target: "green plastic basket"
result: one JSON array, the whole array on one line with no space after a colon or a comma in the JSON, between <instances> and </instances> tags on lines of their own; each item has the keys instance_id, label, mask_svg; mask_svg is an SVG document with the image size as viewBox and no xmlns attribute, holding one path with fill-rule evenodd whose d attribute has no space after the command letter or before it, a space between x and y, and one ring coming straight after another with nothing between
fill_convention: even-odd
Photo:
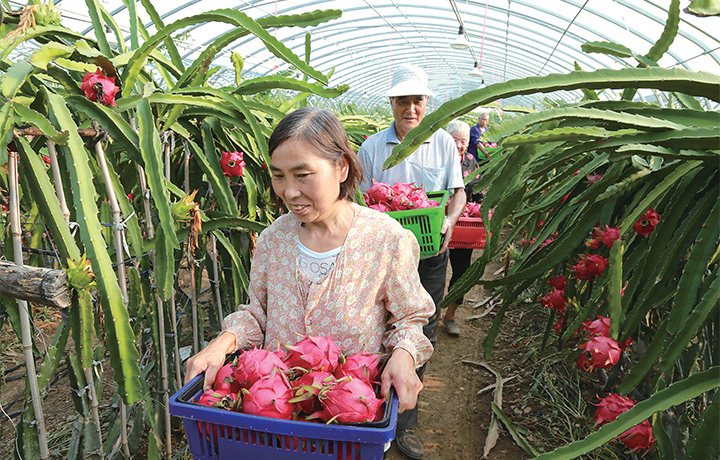
<instances>
[{"instance_id":1,"label":"green plastic basket","mask_svg":"<svg viewBox=\"0 0 720 460\"><path fill-rule=\"evenodd\" d=\"M388 212L387 214L395 219L405 228L412 231L418 241L420 248L420 257L436 256L441 244L441 230L445 215L445 210L449 195L449 191L427 192L428 198L439 203L438 207L410 210Z\"/></svg>"}]
</instances>

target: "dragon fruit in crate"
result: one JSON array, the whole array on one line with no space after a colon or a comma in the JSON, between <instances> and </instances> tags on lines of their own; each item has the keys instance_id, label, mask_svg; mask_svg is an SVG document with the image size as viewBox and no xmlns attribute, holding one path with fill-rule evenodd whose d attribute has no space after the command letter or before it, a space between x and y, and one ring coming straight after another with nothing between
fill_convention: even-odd
<instances>
[{"instance_id":1,"label":"dragon fruit in crate","mask_svg":"<svg viewBox=\"0 0 720 460\"><path fill-rule=\"evenodd\" d=\"M263 349L253 348L242 353L238 358L237 366L234 375L235 379L242 388L248 388L261 378L269 375L276 368L282 371L288 371L288 366L275 353Z\"/></svg>"},{"instance_id":2,"label":"dragon fruit in crate","mask_svg":"<svg viewBox=\"0 0 720 460\"><path fill-rule=\"evenodd\" d=\"M288 352L284 363L290 368L301 369L305 371L318 370L332 373L338 365L339 359L340 351L330 335L327 337L309 335L292 346L287 346Z\"/></svg>"},{"instance_id":3,"label":"dragon fruit in crate","mask_svg":"<svg viewBox=\"0 0 720 460\"><path fill-rule=\"evenodd\" d=\"M324 410L312 414L309 418L319 418L327 422L352 423L373 422L379 420L382 416L383 399L377 398L371 385L361 379L346 377L326 387L320 391L318 396Z\"/></svg>"},{"instance_id":4,"label":"dragon fruit in crate","mask_svg":"<svg viewBox=\"0 0 720 460\"><path fill-rule=\"evenodd\" d=\"M382 203L386 203L390 201L394 193L393 189L387 184L383 182L377 182L373 179L373 184L368 190L365 195L365 199L367 204L369 205Z\"/></svg>"},{"instance_id":5,"label":"dragon fruit in crate","mask_svg":"<svg viewBox=\"0 0 720 460\"><path fill-rule=\"evenodd\" d=\"M363 380L371 385L379 380L380 370L381 355L370 353L358 352L345 357L341 357L340 365L335 371L335 376L339 379L346 376L358 378Z\"/></svg>"},{"instance_id":6,"label":"dragon fruit in crate","mask_svg":"<svg viewBox=\"0 0 720 460\"><path fill-rule=\"evenodd\" d=\"M249 414L282 419L292 419L297 408L296 404L290 402L294 395L292 391L288 380L284 373L278 372L276 368L271 374L258 380L248 389L242 389L243 399L242 408L242 412Z\"/></svg>"},{"instance_id":7,"label":"dragon fruit in crate","mask_svg":"<svg viewBox=\"0 0 720 460\"><path fill-rule=\"evenodd\" d=\"M306 414L311 414L323 409L318 398L319 393L325 386L335 383L335 377L330 373L322 371L310 371L302 375L293 382L293 389L296 397L290 401L297 403L298 407Z\"/></svg>"},{"instance_id":8,"label":"dragon fruit in crate","mask_svg":"<svg viewBox=\"0 0 720 460\"><path fill-rule=\"evenodd\" d=\"M370 208L384 212L429 208L438 206L437 202L429 199L422 187L414 187L414 183L409 183L397 182L391 186L383 182L377 182L373 180L373 184L371 188L363 194L365 202Z\"/></svg>"},{"instance_id":9,"label":"dragon fruit in crate","mask_svg":"<svg viewBox=\"0 0 720 460\"><path fill-rule=\"evenodd\" d=\"M220 368L216 376L213 386L214 390L222 391L226 390L233 394L237 394L240 391L241 387L240 383L235 378L235 363L237 362L237 358L232 362L227 364Z\"/></svg>"}]
</instances>

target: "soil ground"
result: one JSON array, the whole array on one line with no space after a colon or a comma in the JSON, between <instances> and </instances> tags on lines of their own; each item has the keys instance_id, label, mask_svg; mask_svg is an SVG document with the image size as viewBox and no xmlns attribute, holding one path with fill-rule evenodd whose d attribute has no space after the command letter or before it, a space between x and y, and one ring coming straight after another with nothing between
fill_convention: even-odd
<instances>
[{"instance_id":1,"label":"soil ground","mask_svg":"<svg viewBox=\"0 0 720 460\"><path fill-rule=\"evenodd\" d=\"M525 395L527 388L519 374L525 349L509 335L499 334L490 360L483 360L482 343L494 317L494 310L477 320L465 321L466 317L481 315L491 302L474 309L490 295L477 285L465 297L465 303L458 311L456 316L462 333L460 337L451 337L440 324L435 352L428 365L424 381L425 388L420 397L419 425L416 431L423 443L427 460L476 460L482 458L491 415L492 391L478 392L496 381L494 375L483 367L462 362L482 362L495 369L507 382L503 390L503 410L512 416L515 405ZM53 458L62 458L57 454L61 444L69 440L69 429L78 416L71 397L67 374L61 374L51 387L43 403L46 423L51 439L51 447L55 445ZM15 427L21 417L11 414L21 409L25 383L23 378L3 382L0 388L0 403L2 410L0 459L13 458ZM0 332L0 364L6 369L25 360L20 342L6 323ZM529 458L517 445L506 431L501 429L497 443L488 455L488 459L517 460ZM36 321L36 344L49 343L60 319L60 314L51 312L41 321ZM114 387L111 370L106 363L104 388L100 406L101 413L109 413ZM173 451L174 458L189 458L181 453L186 443L182 433L175 433ZM393 444L386 456L387 460L402 460L406 458ZM522 320L522 313L510 310L506 316L505 325ZM496 262L488 266L485 277L499 276L500 263ZM16 371L7 373L5 379L24 373L24 367L19 367ZM141 459L146 456L140 450L133 458ZM448 267L448 281L451 274Z\"/></svg>"}]
</instances>

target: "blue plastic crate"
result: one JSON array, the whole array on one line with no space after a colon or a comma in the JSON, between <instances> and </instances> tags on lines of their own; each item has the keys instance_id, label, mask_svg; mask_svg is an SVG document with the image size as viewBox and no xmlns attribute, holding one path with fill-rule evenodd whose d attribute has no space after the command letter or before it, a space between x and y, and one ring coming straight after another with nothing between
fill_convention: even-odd
<instances>
[{"instance_id":1,"label":"blue plastic crate","mask_svg":"<svg viewBox=\"0 0 720 460\"><path fill-rule=\"evenodd\" d=\"M386 409L384 418L378 422L352 425L326 424L301 421L284 420L215 409L192 403L201 395L204 375L200 374L170 398L169 405L170 414L182 418L191 452L196 460L216 459L279 460L327 459L338 460L382 460L384 452L384 445L394 439L397 420L398 401L393 392L391 405Z\"/></svg>"}]
</instances>

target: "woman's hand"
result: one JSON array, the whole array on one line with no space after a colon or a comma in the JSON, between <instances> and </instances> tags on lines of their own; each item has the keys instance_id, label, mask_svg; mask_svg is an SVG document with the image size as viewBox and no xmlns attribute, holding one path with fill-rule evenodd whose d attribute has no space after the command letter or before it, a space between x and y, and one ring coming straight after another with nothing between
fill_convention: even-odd
<instances>
[{"instance_id":1,"label":"woman's hand","mask_svg":"<svg viewBox=\"0 0 720 460\"><path fill-rule=\"evenodd\" d=\"M225 363L226 354L235 351L236 345L236 337L233 333L225 331L210 342L205 348L195 355L189 358L186 363L186 373L184 383L186 384L196 376L205 371L205 376L204 389L210 389L214 383L217 372Z\"/></svg>"},{"instance_id":2,"label":"woman's hand","mask_svg":"<svg viewBox=\"0 0 720 460\"><path fill-rule=\"evenodd\" d=\"M381 377L381 393L383 397L387 396L391 386L394 387L399 400L399 412L414 408L417 403L417 397L423 386L415 371L415 362L413 357L407 350L400 348L396 348L393 352L385 367Z\"/></svg>"}]
</instances>

